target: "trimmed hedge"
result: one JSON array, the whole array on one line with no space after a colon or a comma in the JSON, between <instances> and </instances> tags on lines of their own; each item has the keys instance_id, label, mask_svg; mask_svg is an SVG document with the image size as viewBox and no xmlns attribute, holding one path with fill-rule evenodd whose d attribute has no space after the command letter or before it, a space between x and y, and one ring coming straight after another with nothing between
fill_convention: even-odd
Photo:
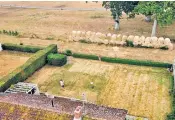
<instances>
[{"instance_id":1,"label":"trimmed hedge","mask_svg":"<svg viewBox=\"0 0 175 120\"><path fill-rule=\"evenodd\" d=\"M25 52L35 53L40 50L45 49L42 47L34 46L24 45L20 45L8 43L4 43L3 45L2 43L2 48L5 50L11 50Z\"/></svg>"},{"instance_id":2,"label":"trimmed hedge","mask_svg":"<svg viewBox=\"0 0 175 120\"><path fill-rule=\"evenodd\" d=\"M172 98L172 112L167 115L167 119L165 120L175 120L175 96L174 83L174 78L172 75L171 81L172 79L171 83L172 81L172 89L170 93L170 94Z\"/></svg>"},{"instance_id":3,"label":"trimmed hedge","mask_svg":"<svg viewBox=\"0 0 175 120\"><path fill-rule=\"evenodd\" d=\"M46 58L49 53L56 53L57 51L57 45L50 45L44 49L39 51L33 55L32 56L30 59L26 61L26 63L17 68L9 74L0 79L0 81L4 81L5 82L0 88L0 92L2 92L9 88L12 84L17 84L15 83L21 82L28 78L31 75L37 70L46 64Z\"/></svg>"},{"instance_id":4,"label":"trimmed hedge","mask_svg":"<svg viewBox=\"0 0 175 120\"><path fill-rule=\"evenodd\" d=\"M129 59L116 58L102 57L101 56L101 61L103 61L113 63L129 64L132 65L147 66L158 67L162 67L169 68L173 65L172 64L168 63L157 62L151 61L135 60Z\"/></svg>"},{"instance_id":5,"label":"trimmed hedge","mask_svg":"<svg viewBox=\"0 0 175 120\"><path fill-rule=\"evenodd\" d=\"M77 53L73 53L72 56L76 58L82 58L86 59L99 60L99 57L95 55L81 54Z\"/></svg>"},{"instance_id":6,"label":"trimmed hedge","mask_svg":"<svg viewBox=\"0 0 175 120\"><path fill-rule=\"evenodd\" d=\"M67 56L66 55L58 54L54 54L52 53L48 55L47 58L48 64L52 65L61 66L62 66L67 63Z\"/></svg>"}]
</instances>

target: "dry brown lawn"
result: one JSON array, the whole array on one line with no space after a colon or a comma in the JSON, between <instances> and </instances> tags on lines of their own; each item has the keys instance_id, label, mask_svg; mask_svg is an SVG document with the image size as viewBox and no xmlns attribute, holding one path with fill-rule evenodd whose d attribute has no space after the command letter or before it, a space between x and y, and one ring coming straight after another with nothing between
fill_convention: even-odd
<instances>
[{"instance_id":1,"label":"dry brown lawn","mask_svg":"<svg viewBox=\"0 0 175 120\"><path fill-rule=\"evenodd\" d=\"M71 63L63 67L45 66L40 70L36 72L33 76L29 78L26 82L38 83L39 89L43 92L47 92L51 94L62 96L71 97L82 99L82 94L84 91L87 95L87 100L91 102L95 102L96 103L113 107L127 109L129 114L133 115L146 117L152 120L165 120L167 114L171 112L171 98L168 91L171 88L170 73L168 73L166 69L160 68L145 67L126 65L116 64L112 64L101 62L87 60L75 59L71 59ZM59 82L60 79L63 79L65 83L65 88L63 89L60 87ZM90 82L94 82L94 89L91 88Z\"/></svg>"},{"instance_id":2,"label":"dry brown lawn","mask_svg":"<svg viewBox=\"0 0 175 120\"><path fill-rule=\"evenodd\" d=\"M116 32L112 29L113 27L114 21L111 16L111 12L109 10L107 11L65 11L53 10L31 9L22 9L14 8L8 9L4 8L0 8L0 23L1 29L14 30L18 30L22 35L26 37L30 37L32 33L33 34L37 34L37 36L44 39L50 36L51 36L57 39L61 36L66 36L73 30L92 31L106 33L114 33L126 35L131 35L129 34L137 35L141 35L150 36L151 34L152 24L154 23L146 23L144 20L144 16L136 16L136 18L132 19L127 19L126 15L123 15L122 19L121 20L121 30ZM87 4L84 2L0 2L0 4L12 4L28 6L38 6L53 7L82 8L102 8L101 3L102 2L96 3L92 3L92 2ZM165 28L158 28L158 32L157 36L168 36L174 39L175 38L175 34L174 30L175 22L174 24Z\"/></svg>"},{"instance_id":3,"label":"dry brown lawn","mask_svg":"<svg viewBox=\"0 0 175 120\"><path fill-rule=\"evenodd\" d=\"M1 78L9 73L19 66L23 64L27 61L31 54L25 53L25 54L20 52L6 51L1 51L0 54L0 78Z\"/></svg>"}]
</instances>

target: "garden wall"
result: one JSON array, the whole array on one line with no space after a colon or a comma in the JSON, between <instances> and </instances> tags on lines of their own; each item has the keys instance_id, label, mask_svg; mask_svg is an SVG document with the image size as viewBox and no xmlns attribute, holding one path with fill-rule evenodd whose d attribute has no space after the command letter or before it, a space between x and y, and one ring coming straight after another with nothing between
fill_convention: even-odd
<instances>
[{"instance_id":1,"label":"garden wall","mask_svg":"<svg viewBox=\"0 0 175 120\"><path fill-rule=\"evenodd\" d=\"M0 87L0 92L2 92L9 88L12 84L17 84L15 83L21 82L28 78L30 76L37 70L46 64L47 61L46 58L49 53L56 53L57 51L57 45L49 45L49 46L42 50L40 50L33 55L30 59L26 61L26 63L17 68L13 71L7 75L0 79L1 83L2 81L4 82Z\"/></svg>"}]
</instances>

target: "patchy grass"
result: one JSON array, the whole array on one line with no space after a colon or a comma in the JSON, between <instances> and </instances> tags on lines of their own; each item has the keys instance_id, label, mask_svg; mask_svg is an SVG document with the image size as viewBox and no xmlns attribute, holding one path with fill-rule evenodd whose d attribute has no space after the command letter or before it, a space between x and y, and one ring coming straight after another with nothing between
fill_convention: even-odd
<instances>
[{"instance_id":1,"label":"patchy grass","mask_svg":"<svg viewBox=\"0 0 175 120\"><path fill-rule=\"evenodd\" d=\"M63 67L54 67L48 66L44 67L44 69L49 68L48 73L50 75L44 75L43 68L33 75L33 80L31 77L26 81L29 82L38 83L39 89L43 92L47 92L56 95L69 97L73 97L77 98L82 99L82 94L84 91L87 95L87 100L98 104L105 105L118 108L127 109L130 115L143 116L148 118L152 120L163 120L166 118L166 114L171 112L171 98L169 94L169 90L172 85L171 79L170 81L171 76L169 72L165 69L161 68L143 67L130 65L111 64L95 61L77 59L73 59L71 64ZM61 88L59 82L60 79L63 79L65 83L65 88ZM89 82L94 82L94 89L90 83Z\"/></svg>"}]
</instances>

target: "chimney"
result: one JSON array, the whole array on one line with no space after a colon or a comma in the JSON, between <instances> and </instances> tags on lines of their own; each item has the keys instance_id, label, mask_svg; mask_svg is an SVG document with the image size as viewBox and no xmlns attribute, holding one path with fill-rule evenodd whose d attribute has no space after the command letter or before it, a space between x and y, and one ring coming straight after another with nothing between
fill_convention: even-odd
<instances>
[{"instance_id":1,"label":"chimney","mask_svg":"<svg viewBox=\"0 0 175 120\"><path fill-rule=\"evenodd\" d=\"M74 114L74 119L72 120L82 120L82 108L83 107L79 106L75 109Z\"/></svg>"}]
</instances>

